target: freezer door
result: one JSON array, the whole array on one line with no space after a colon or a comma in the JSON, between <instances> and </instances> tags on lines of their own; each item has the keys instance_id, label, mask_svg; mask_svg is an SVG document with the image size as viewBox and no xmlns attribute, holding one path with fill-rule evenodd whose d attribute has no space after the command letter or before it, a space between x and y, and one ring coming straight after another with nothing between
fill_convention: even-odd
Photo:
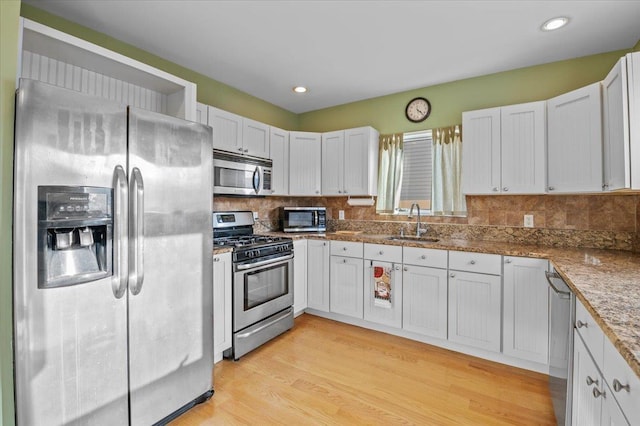
<instances>
[{"instance_id":1,"label":"freezer door","mask_svg":"<svg viewBox=\"0 0 640 426\"><path fill-rule=\"evenodd\" d=\"M14 206L14 288L15 380L17 423L21 425L44 424L50 425L75 424L108 425L128 423L128 416L126 295L117 298L114 290L118 277L112 276L72 286L52 288L38 288L37 226L38 222L38 186L89 186L111 188L115 166L126 165L126 109L118 104L31 80L21 80L16 102Z\"/></svg>"},{"instance_id":2,"label":"freezer door","mask_svg":"<svg viewBox=\"0 0 640 426\"><path fill-rule=\"evenodd\" d=\"M212 139L210 127L146 111L129 109L129 126L130 231L129 238L129 312L131 421L132 425L149 425L164 418L212 389L213 352L212 271Z\"/></svg>"}]
</instances>

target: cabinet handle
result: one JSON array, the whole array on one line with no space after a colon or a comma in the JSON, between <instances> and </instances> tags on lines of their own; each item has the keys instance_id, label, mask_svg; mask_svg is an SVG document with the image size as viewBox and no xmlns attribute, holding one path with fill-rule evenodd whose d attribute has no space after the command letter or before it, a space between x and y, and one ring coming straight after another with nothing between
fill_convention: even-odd
<instances>
[{"instance_id":1,"label":"cabinet handle","mask_svg":"<svg viewBox=\"0 0 640 426\"><path fill-rule=\"evenodd\" d=\"M588 326L589 325L585 322L580 321L582 320L578 320L576 323L576 327L579 328L587 328Z\"/></svg>"},{"instance_id":2,"label":"cabinet handle","mask_svg":"<svg viewBox=\"0 0 640 426\"><path fill-rule=\"evenodd\" d=\"M507 192L509 189L508 187L503 187L503 191Z\"/></svg>"},{"instance_id":3,"label":"cabinet handle","mask_svg":"<svg viewBox=\"0 0 640 426\"><path fill-rule=\"evenodd\" d=\"M343 259L343 263L347 263L347 260L345 259Z\"/></svg>"},{"instance_id":4,"label":"cabinet handle","mask_svg":"<svg viewBox=\"0 0 640 426\"><path fill-rule=\"evenodd\" d=\"M214 262L219 262L220 259L216 257L215 259L214 257Z\"/></svg>"},{"instance_id":5,"label":"cabinet handle","mask_svg":"<svg viewBox=\"0 0 640 426\"><path fill-rule=\"evenodd\" d=\"M405 266L403 269L404 271L408 271L409 269L409 268Z\"/></svg>"},{"instance_id":6,"label":"cabinet handle","mask_svg":"<svg viewBox=\"0 0 640 426\"><path fill-rule=\"evenodd\" d=\"M383 255L385 253L382 251L383 250L379 251L379 255Z\"/></svg>"},{"instance_id":7,"label":"cabinet handle","mask_svg":"<svg viewBox=\"0 0 640 426\"><path fill-rule=\"evenodd\" d=\"M630 392L630 385L628 384L624 385L623 386L619 380L614 378L613 383L613 388L615 392L619 392L624 389L626 392Z\"/></svg>"},{"instance_id":8,"label":"cabinet handle","mask_svg":"<svg viewBox=\"0 0 640 426\"><path fill-rule=\"evenodd\" d=\"M243 151L244 153L248 153L249 150L248 149L244 149Z\"/></svg>"},{"instance_id":9,"label":"cabinet handle","mask_svg":"<svg viewBox=\"0 0 640 426\"><path fill-rule=\"evenodd\" d=\"M326 246L328 244L325 242L323 242L323 246Z\"/></svg>"},{"instance_id":10,"label":"cabinet handle","mask_svg":"<svg viewBox=\"0 0 640 426\"><path fill-rule=\"evenodd\" d=\"M338 193L340 194L343 192L340 190L338 190Z\"/></svg>"},{"instance_id":11,"label":"cabinet handle","mask_svg":"<svg viewBox=\"0 0 640 426\"><path fill-rule=\"evenodd\" d=\"M318 194L321 192L318 190L316 190L315 193Z\"/></svg>"},{"instance_id":12,"label":"cabinet handle","mask_svg":"<svg viewBox=\"0 0 640 426\"><path fill-rule=\"evenodd\" d=\"M598 388L594 387L592 391L593 397L596 398L600 397L601 395L604 399L606 397L606 393L604 391L600 391Z\"/></svg>"},{"instance_id":13,"label":"cabinet handle","mask_svg":"<svg viewBox=\"0 0 640 426\"><path fill-rule=\"evenodd\" d=\"M399 266L395 266L394 269L396 270L400 270L400 267Z\"/></svg>"},{"instance_id":14,"label":"cabinet handle","mask_svg":"<svg viewBox=\"0 0 640 426\"><path fill-rule=\"evenodd\" d=\"M494 192L498 192L499 190L499 188L497 187L493 187L492 190Z\"/></svg>"},{"instance_id":15,"label":"cabinet handle","mask_svg":"<svg viewBox=\"0 0 640 426\"><path fill-rule=\"evenodd\" d=\"M343 247L343 251L347 251L347 247Z\"/></svg>"},{"instance_id":16,"label":"cabinet handle","mask_svg":"<svg viewBox=\"0 0 640 426\"><path fill-rule=\"evenodd\" d=\"M475 260L471 260L469 263L472 265L475 265L476 263L476 261Z\"/></svg>"},{"instance_id":17,"label":"cabinet handle","mask_svg":"<svg viewBox=\"0 0 640 426\"><path fill-rule=\"evenodd\" d=\"M589 386L593 385L594 383L597 387L598 383L598 380L596 379L594 380L591 376L587 376L586 380L586 384Z\"/></svg>"},{"instance_id":18,"label":"cabinet handle","mask_svg":"<svg viewBox=\"0 0 640 426\"><path fill-rule=\"evenodd\" d=\"M550 191L554 191L555 189L555 187L551 186L549 186L548 189Z\"/></svg>"},{"instance_id":19,"label":"cabinet handle","mask_svg":"<svg viewBox=\"0 0 640 426\"><path fill-rule=\"evenodd\" d=\"M239 153L240 152L243 152L243 148L238 148Z\"/></svg>"},{"instance_id":20,"label":"cabinet handle","mask_svg":"<svg viewBox=\"0 0 640 426\"><path fill-rule=\"evenodd\" d=\"M455 274L454 273L450 273L450 277L454 278L455 276Z\"/></svg>"},{"instance_id":21,"label":"cabinet handle","mask_svg":"<svg viewBox=\"0 0 640 426\"><path fill-rule=\"evenodd\" d=\"M512 261L510 258L506 258L508 259L505 259L505 263L509 264L513 262Z\"/></svg>"},{"instance_id":22,"label":"cabinet handle","mask_svg":"<svg viewBox=\"0 0 640 426\"><path fill-rule=\"evenodd\" d=\"M421 255L421 259L425 260L426 259L426 255Z\"/></svg>"}]
</instances>

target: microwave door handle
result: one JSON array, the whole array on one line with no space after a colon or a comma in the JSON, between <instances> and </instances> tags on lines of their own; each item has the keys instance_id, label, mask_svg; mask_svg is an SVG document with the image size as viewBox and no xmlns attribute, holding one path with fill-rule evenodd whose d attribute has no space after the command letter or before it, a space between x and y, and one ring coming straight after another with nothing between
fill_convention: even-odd
<instances>
[{"instance_id":1,"label":"microwave door handle","mask_svg":"<svg viewBox=\"0 0 640 426\"><path fill-rule=\"evenodd\" d=\"M314 211L314 221L313 225L314 227L319 226L319 215L318 211Z\"/></svg>"},{"instance_id":2,"label":"microwave door handle","mask_svg":"<svg viewBox=\"0 0 640 426\"><path fill-rule=\"evenodd\" d=\"M259 167L256 167L253 174L253 180L252 178L253 184L253 188L256 194L259 194L261 188L260 169Z\"/></svg>"}]
</instances>

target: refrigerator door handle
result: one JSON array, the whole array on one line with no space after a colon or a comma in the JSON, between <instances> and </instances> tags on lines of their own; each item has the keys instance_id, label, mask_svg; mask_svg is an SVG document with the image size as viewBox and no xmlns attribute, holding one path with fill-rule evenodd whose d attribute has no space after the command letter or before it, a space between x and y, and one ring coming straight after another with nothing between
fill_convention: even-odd
<instances>
[{"instance_id":1,"label":"refrigerator door handle","mask_svg":"<svg viewBox=\"0 0 640 426\"><path fill-rule=\"evenodd\" d=\"M114 197L114 224L113 259L113 270L112 289L114 296L118 299L122 298L125 293L128 282L128 191L128 187L126 175L122 166L119 165L115 167L113 179Z\"/></svg>"},{"instance_id":2,"label":"refrigerator door handle","mask_svg":"<svg viewBox=\"0 0 640 426\"><path fill-rule=\"evenodd\" d=\"M132 295L137 295L141 291L144 279L144 267L143 263L144 243L144 184L141 171L135 166L132 171L130 186L130 217L131 230L129 258L129 287Z\"/></svg>"}]
</instances>

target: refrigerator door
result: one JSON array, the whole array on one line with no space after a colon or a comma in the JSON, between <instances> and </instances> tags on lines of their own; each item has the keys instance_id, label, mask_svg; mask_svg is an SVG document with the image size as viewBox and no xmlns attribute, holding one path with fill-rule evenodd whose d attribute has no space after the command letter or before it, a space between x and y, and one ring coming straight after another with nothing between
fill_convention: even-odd
<instances>
[{"instance_id":1,"label":"refrigerator door","mask_svg":"<svg viewBox=\"0 0 640 426\"><path fill-rule=\"evenodd\" d=\"M212 273L212 136L210 127L150 112L131 108L129 114L130 231L129 236L129 320L131 425L149 425L163 419L212 389L213 350Z\"/></svg>"},{"instance_id":2,"label":"refrigerator door","mask_svg":"<svg viewBox=\"0 0 640 426\"><path fill-rule=\"evenodd\" d=\"M116 298L117 274L81 284L54 288L38 288L38 186L89 186L111 188L115 169L118 164L126 166L126 109L121 105L31 80L21 80L16 100L14 234L14 301L15 379L17 423L21 425L44 424L52 425L73 424L112 425L128 422L127 345L127 313L126 296Z\"/></svg>"}]
</instances>

